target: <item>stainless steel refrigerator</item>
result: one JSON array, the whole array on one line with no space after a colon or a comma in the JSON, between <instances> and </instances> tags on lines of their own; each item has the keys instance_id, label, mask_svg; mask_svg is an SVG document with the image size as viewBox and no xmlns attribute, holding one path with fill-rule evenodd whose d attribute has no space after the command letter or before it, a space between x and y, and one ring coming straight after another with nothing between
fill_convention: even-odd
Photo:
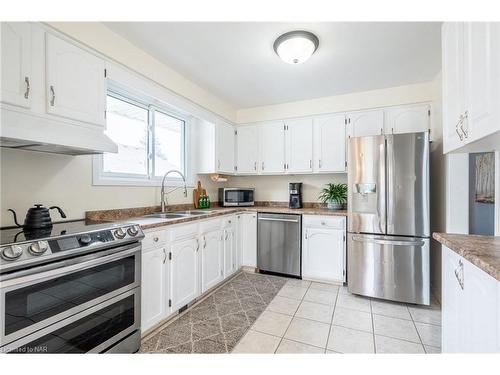
<instances>
[{"instance_id":1,"label":"stainless steel refrigerator","mask_svg":"<svg viewBox=\"0 0 500 375\"><path fill-rule=\"evenodd\" d=\"M430 305L430 263L429 246L430 242L429 205L429 132L420 133L384 135L350 138L348 148L348 271L347 278L349 291L356 294L394 301Z\"/></svg>"}]
</instances>

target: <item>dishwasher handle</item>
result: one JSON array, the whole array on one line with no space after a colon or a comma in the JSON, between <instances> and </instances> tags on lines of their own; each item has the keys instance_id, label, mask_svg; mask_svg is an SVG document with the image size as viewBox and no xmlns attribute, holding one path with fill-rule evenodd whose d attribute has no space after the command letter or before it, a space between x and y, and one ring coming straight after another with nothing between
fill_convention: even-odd
<instances>
[{"instance_id":1,"label":"dishwasher handle","mask_svg":"<svg viewBox=\"0 0 500 375\"><path fill-rule=\"evenodd\" d=\"M289 219L277 218L263 217L259 217L258 220L265 221L271 221L284 222L299 223L299 219Z\"/></svg>"}]
</instances>

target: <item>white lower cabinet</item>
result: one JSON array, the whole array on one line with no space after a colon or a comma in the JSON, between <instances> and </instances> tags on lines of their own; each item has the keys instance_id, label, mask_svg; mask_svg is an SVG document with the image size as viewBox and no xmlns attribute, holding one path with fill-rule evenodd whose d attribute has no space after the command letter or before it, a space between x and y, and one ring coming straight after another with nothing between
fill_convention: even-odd
<instances>
[{"instance_id":1,"label":"white lower cabinet","mask_svg":"<svg viewBox=\"0 0 500 375\"><path fill-rule=\"evenodd\" d=\"M304 215L303 220L302 259L302 278L307 279L329 282L336 282L340 283L345 281L345 258L346 254L345 217L332 217L312 216Z\"/></svg>"},{"instance_id":2,"label":"white lower cabinet","mask_svg":"<svg viewBox=\"0 0 500 375\"><path fill-rule=\"evenodd\" d=\"M171 306L173 312L193 301L199 294L199 258L198 260L199 242L199 238L189 238L172 244L170 250L170 264Z\"/></svg>"},{"instance_id":3,"label":"white lower cabinet","mask_svg":"<svg viewBox=\"0 0 500 375\"><path fill-rule=\"evenodd\" d=\"M242 266L251 267L257 267L257 213L245 213L239 215L239 234L238 239L240 250L241 258L240 262Z\"/></svg>"},{"instance_id":4,"label":"white lower cabinet","mask_svg":"<svg viewBox=\"0 0 500 375\"><path fill-rule=\"evenodd\" d=\"M500 352L500 282L487 274L448 248L443 245L442 250L442 349L444 353L469 352Z\"/></svg>"},{"instance_id":5,"label":"white lower cabinet","mask_svg":"<svg viewBox=\"0 0 500 375\"><path fill-rule=\"evenodd\" d=\"M229 219L226 224L222 231L223 244L224 254L224 278L233 275L237 270L237 252L236 235L235 226L236 228L235 217Z\"/></svg>"},{"instance_id":6,"label":"white lower cabinet","mask_svg":"<svg viewBox=\"0 0 500 375\"><path fill-rule=\"evenodd\" d=\"M222 233L220 229L209 231L201 235L201 292L203 293L219 283L224 279L223 252L222 237Z\"/></svg>"}]
</instances>

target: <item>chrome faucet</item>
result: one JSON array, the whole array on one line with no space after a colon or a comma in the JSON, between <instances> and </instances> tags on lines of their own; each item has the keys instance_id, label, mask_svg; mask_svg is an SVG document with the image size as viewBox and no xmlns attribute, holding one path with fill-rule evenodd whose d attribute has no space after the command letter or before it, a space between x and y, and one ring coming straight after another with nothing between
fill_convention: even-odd
<instances>
[{"instance_id":1,"label":"chrome faucet","mask_svg":"<svg viewBox=\"0 0 500 375\"><path fill-rule=\"evenodd\" d=\"M175 170L170 170L165 173L162 180L161 191L161 212L165 212L166 211L167 203L166 195L178 189L180 187L176 187L171 190L167 192L165 192L165 184L166 178L170 173L174 173L174 172L180 175L182 179L184 184L183 189L184 187L184 197L187 197L187 192L186 179L183 173L178 170L173 169Z\"/></svg>"}]
</instances>

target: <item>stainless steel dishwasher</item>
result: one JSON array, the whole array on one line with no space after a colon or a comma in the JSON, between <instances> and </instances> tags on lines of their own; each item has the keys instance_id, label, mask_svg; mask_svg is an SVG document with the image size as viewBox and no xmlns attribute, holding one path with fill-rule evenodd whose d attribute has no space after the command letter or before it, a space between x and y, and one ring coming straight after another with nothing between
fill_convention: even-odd
<instances>
[{"instance_id":1,"label":"stainless steel dishwasher","mask_svg":"<svg viewBox=\"0 0 500 375\"><path fill-rule=\"evenodd\" d=\"M258 253L257 266L260 271L276 273L289 275L297 277L301 277L301 215L289 214L258 213Z\"/></svg>"}]
</instances>

